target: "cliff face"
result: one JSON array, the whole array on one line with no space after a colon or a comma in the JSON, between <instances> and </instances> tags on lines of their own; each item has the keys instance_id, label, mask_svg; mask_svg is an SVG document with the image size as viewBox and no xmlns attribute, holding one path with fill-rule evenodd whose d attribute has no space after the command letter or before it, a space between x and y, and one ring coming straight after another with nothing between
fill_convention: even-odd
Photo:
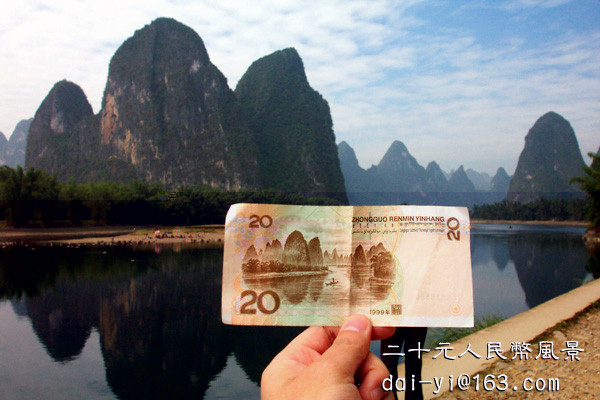
<instances>
[{"instance_id":1,"label":"cliff face","mask_svg":"<svg viewBox=\"0 0 600 400\"><path fill-rule=\"evenodd\" d=\"M172 19L159 18L136 33L122 44L111 60L100 116L100 138L109 158L115 158L131 165L138 174L146 180L171 185L181 184L186 185L201 184L228 189L257 186L257 174L256 149L242 120L234 96L221 72L211 63L201 38L190 28Z\"/></svg>"},{"instance_id":2,"label":"cliff face","mask_svg":"<svg viewBox=\"0 0 600 400\"><path fill-rule=\"evenodd\" d=\"M252 137L258 148L258 160L262 187L291 192L328 192L330 196L347 203L343 177L340 167L328 103L308 84L302 61L295 49L285 49L262 58L254 62L239 81L235 91L250 129Z\"/></svg>"},{"instance_id":3,"label":"cliff face","mask_svg":"<svg viewBox=\"0 0 600 400\"><path fill-rule=\"evenodd\" d=\"M584 163L575 134L569 122L559 115L553 112L549 112L538 119L525 138L525 147L520 155L516 170L510 184L507 198L511 201L529 202L542 196L551 197L570 197L581 193L576 186L569 185L569 180L573 177L581 175Z\"/></svg>"},{"instance_id":4,"label":"cliff face","mask_svg":"<svg viewBox=\"0 0 600 400\"><path fill-rule=\"evenodd\" d=\"M294 49L280 51L256 61L240 81L236 94L228 87L226 78L211 62L201 39L192 29L172 19L160 18L138 31L121 45L112 58L100 112L95 116L83 92L76 84L64 81L57 83L40 107L32 124L32 134L27 151L27 166L43 169L64 181L73 178L81 182L108 180L124 182L136 179L172 187L202 185L224 189L259 188L324 195L347 202L343 178L339 164L328 104L308 83L300 57Z\"/></svg>"}]
</instances>

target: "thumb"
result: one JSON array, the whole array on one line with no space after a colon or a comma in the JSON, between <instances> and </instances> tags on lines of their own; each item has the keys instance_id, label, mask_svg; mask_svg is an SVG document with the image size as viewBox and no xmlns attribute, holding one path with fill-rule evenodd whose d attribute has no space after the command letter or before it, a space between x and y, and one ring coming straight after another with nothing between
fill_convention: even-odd
<instances>
[{"instance_id":1,"label":"thumb","mask_svg":"<svg viewBox=\"0 0 600 400\"><path fill-rule=\"evenodd\" d=\"M350 317L341 328L331 347L325 351L319 361L325 367L334 374L337 374L339 378L347 378L349 381L354 382L355 373L359 367L366 358L369 351L372 327L370 321L366 316L357 314Z\"/></svg>"}]
</instances>

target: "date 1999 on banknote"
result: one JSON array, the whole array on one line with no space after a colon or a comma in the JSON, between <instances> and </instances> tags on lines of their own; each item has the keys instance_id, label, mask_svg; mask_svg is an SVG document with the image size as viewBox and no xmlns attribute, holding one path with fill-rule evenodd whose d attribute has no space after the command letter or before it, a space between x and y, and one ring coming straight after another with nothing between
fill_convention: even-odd
<instances>
[{"instance_id":1,"label":"date 1999 on banknote","mask_svg":"<svg viewBox=\"0 0 600 400\"><path fill-rule=\"evenodd\" d=\"M303 206L260 204L234 204L226 217L222 296L222 318L224 323L239 325L322 326L340 326L349 314L361 313L369 316L374 326L468 327L473 325L473 297L470 252L470 223L467 209L460 207L406 206Z\"/></svg>"}]
</instances>

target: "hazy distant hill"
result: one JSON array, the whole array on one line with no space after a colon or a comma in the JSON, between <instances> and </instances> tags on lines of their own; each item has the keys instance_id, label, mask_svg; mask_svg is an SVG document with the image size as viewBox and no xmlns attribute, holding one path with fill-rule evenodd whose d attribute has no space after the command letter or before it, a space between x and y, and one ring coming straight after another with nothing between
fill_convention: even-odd
<instances>
[{"instance_id":1,"label":"hazy distant hill","mask_svg":"<svg viewBox=\"0 0 600 400\"><path fill-rule=\"evenodd\" d=\"M496 173L492 179L490 184L492 192L502 193L506 194L507 193L511 178L507 173L503 167L499 167Z\"/></svg>"},{"instance_id":2,"label":"hazy distant hill","mask_svg":"<svg viewBox=\"0 0 600 400\"><path fill-rule=\"evenodd\" d=\"M478 172L470 168L465 171L465 172L470 181L472 182L476 190L489 191L491 188L491 181L492 177L488 174L484 172Z\"/></svg>"},{"instance_id":3,"label":"hazy distant hill","mask_svg":"<svg viewBox=\"0 0 600 400\"><path fill-rule=\"evenodd\" d=\"M424 193L434 190L433 186L428 184L426 171L409 152L405 145L401 142L396 140L391 145L377 166L377 173L380 180L380 191L403 192L417 192Z\"/></svg>"},{"instance_id":4,"label":"hazy distant hill","mask_svg":"<svg viewBox=\"0 0 600 400\"><path fill-rule=\"evenodd\" d=\"M4 135L0 133L0 165L7 165L14 168L18 165L24 166L25 160L25 153L28 133L30 125L33 119L26 120L21 120L16 126L8 141Z\"/></svg>"},{"instance_id":5,"label":"hazy distant hill","mask_svg":"<svg viewBox=\"0 0 600 400\"><path fill-rule=\"evenodd\" d=\"M477 204L495 202L503 199L506 194L506 189L502 192L482 191L476 190L462 166L450 176L450 181L446 180L444 173L435 161L430 162L425 170L410 153L404 144L399 141L394 141L378 165L374 165L366 170L360 167L354 150L345 142L338 143L338 152L347 190L350 204L360 205L371 204L398 204L407 203L414 204L455 205L471 206Z\"/></svg>"},{"instance_id":6,"label":"hazy distant hill","mask_svg":"<svg viewBox=\"0 0 600 400\"><path fill-rule=\"evenodd\" d=\"M550 197L570 197L583 195L576 185L570 185L569 180L573 177L581 175L584 163L575 133L568 121L558 114L553 112L549 112L537 120L525 138L525 146L520 155L516 170L509 187L508 199L512 201L526 202L535 200L541 196Z\"/></svg>"},{"instance_id":7,"label":"hazy distant hill","mask_svg":"<svg viewBox=\"0 0 600 400\"><path fill-rule=\"evenodd\" d=\"M465 171L463 166L461 165L452 175L449 180L448 185L453 192L465 192L469 193L471 192L475 192L475 186L468 177Z\"/></svg>"},{"instance_id":8,"label":"hazy distant hill","mask_svg":"<svg viewBox=\"0 0 600 400\"><path fill-rule=\"evenodd\" d=\"M340 161L340 165L344 178L346 190L350 193L356 193L368 190L367 172L363 169L360 166L354 150L344 141L338 144L338 154Z\"/></svg>"},{"instance_id":9,"label":"hazy distant hill","mask_svg":"<svg viewBox=\"0 0 600 400\"><path fill-rule=\"evenodd\" d=\"M426 178L429 186L435 189L435 191L442 192L448 192L450 188L447 180L444 173L439 166L435 161L431 161L428 165L426 169Z\"/></svg>"},{"instance_id":10,"label":"hazy distant hill","mask_svg":"<svg viewBox=\"0 0 600 400\"><path fill-rule=\"evenodd\" d=\"M6 158L5 154L6 150L6 146L8 145L8 140L7 140L5 135L1 132L0 133L0 165L6 164Z\"/></svg>"}]
</instances>

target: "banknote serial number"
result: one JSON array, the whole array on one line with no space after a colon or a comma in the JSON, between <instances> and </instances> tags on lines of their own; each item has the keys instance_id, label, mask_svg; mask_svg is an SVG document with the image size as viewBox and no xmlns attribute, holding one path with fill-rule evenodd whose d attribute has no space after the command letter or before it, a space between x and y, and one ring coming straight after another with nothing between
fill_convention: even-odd
<instances>
[{"instance_id":1,"label":"banknote serial number","mask_svg":"<svg viewBox=\"0 0 600 400\"><path fill-rule=\"evenodd\" d=\"M253 307L255 305L262 314L272 314L276 312L280 306L280 298L276 292L269 290L257 294L254 290L244 290L241 294L241 300L242 300L248 297L250 299L240 307L240 314L257 314L257 309ZM269 302L265 298L269 297L273 300Z\"/></svg>"}]
</instances>

